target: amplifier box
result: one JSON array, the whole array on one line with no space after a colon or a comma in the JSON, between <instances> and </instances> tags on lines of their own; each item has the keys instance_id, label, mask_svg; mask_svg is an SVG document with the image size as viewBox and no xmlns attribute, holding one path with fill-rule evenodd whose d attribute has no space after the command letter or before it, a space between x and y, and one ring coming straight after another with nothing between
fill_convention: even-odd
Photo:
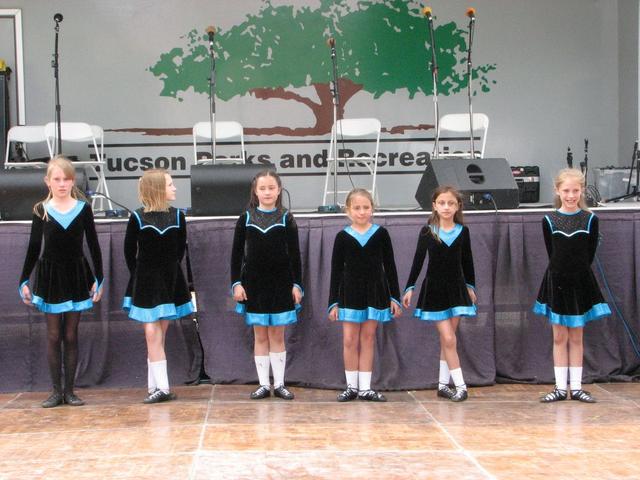
<instances>
[{"instance_id":1,"label":"amplifier box","mask_svg":"<svg viewBox=\"0 0 640 480\"><path fill-rule=\"evenodd\" d=\"M519 191L519 199L520 203L535 203L539 202L540 194L540 174L538 166L510 166Z\"/></svg>"}]
</instances>

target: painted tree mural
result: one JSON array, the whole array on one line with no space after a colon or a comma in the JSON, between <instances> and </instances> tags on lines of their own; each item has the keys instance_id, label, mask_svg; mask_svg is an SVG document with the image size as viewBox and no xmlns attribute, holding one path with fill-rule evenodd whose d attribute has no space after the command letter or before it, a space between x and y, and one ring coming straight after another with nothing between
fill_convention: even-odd
<instances>
[{"instance_id":1,"label":"painted tree mural","mask_svg":"<svg viewBox=\"0 0 640 480\"><path fill-rule=\"evenodd\" d=\"M411 99L417 92L432 93L432 78L427 63L431 55L426 21L416 6L412 8L407 0L359 1L357 7L350 6L343 0L321 0L319 8L284 6L275 7L266 0L256 15L247 15L244 22L216 35L214 43L217 61L217 97L224 101L237 96L252 95L261 100L282 99L301 103L313 112L316 124L301 128L278 127L246 130L249 134L279 134L291 136L320 135L330 132L332 121L332 100L330 89L332 65L326 41L332 35L336 40L342 115L346 103L360 91L370 92L375 98L404 89ZM208 95L209 59L207 37L201 32L193 30L184 37L187 45L162 54L149 71L163 82L162 95L180 99L181 94L189 89ZM450 96L466 88L466 33L452 22L436 27L435 33L439 66L439 93ZM473 73L475 87L486 93L494 82L487 76L497 66L488 64L475 67ZM312 87L318 98L305 97L300 90L304 87Z\"/></svg>"}]
</instances>

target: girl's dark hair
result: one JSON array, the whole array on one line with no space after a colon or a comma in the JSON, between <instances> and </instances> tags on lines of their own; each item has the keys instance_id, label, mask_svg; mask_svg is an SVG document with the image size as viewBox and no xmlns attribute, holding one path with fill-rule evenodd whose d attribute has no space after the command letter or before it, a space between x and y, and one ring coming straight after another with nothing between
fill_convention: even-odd
<instances>
[{"instance_id":1,"label":"girl's dark hair","mask_svg":"<svg viewBox=\"0 0 640 480\"><path fill-rule=\"evenodd\" d=\"M448 185L441 185L435 189L432 195L432 212L427 223L430 228L429 230L435 238L439 241L438 231L440 227L440 219L437 212L433 206L440 195L447 193L452 193L458 204L458 209L454 215L454 222L463 225L464 221L463 212L463 199L461 194L454 186Z\"/></svg>"},{"instance_id":2,"label":"girl's dark hair","mask_svg":"<svg viewBox=\"0 0 640 480\"><path fill-rule=\"evenodd\" d=\"M252 180L251 185L251 191L249 203L249 208L254 207L254 208L259 206L259 202L258 198L256 194L256 190L258 179L264 177L272 177L275 179L280 190L280 193L276 201L276 208L282 208L282 183L281 179L277 173L273 170L266 169L257 173Z\"/></svg>"}]
</instances>

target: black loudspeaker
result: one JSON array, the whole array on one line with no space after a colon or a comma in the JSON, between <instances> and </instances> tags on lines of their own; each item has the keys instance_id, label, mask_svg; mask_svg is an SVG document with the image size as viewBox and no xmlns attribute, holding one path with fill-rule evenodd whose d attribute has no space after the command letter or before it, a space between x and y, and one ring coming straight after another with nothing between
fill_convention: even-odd
<instances>
[{"instance_id":1,"label":"black loudspeaker","mask_svg":"<svg viewBox=\"0 0 640 480\"><path fill-rule=\"evenodd\" d=\"M46 169L25 168L27 169L20 169L4 170L0 171L0 220L32 220L33 208L36 203L46 198L48 191L44 182L44 178L46 174ZM84 169L76 169L76 184L81 191L86 191L88 183L88 179L85 173Z\"/></svg>"},{"instance_id":2,"label":"black loudspeaker","mask_svg":"<svg viewBox=\"0 0 640 480\"><path fill-rule=\"evenodd\" d=\"M464 208L469 209L513 209L519 207L519 190L508 163L506 159L496 158L482 158L472 159L451 158L447 159L431 159L424 172L415 195L416 200L424 210L432 210L431 198L434 190L441 185L452 185L460 191L464 199Z\"/></svg>"},{"instance_id":3,"label":"black loudspeaker","mask_svg":"<svg viewBox=\"0 0 640 480\"><path fill-rule=\"evenodd\" d=\"M251 182L255 175L264 170L275 170L275 166L271 165L258 164L232 165L191 165L191 215L196 216L238 216L246 209L250 198Z\"/></svg>"}]
</instances>

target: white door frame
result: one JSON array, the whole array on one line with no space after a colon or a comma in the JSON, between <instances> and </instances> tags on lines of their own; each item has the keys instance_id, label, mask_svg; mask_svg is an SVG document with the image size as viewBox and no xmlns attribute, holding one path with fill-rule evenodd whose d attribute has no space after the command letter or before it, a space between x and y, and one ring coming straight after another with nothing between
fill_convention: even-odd
<instances>
[{"instance_id":1,"label":"white door frame","mask_svg":"<svg viewBox=\"0 0 640 480\"><path fill-rule=\"evenodd\" d=\"M15 65L16 71L14 72L16 81L17 101L17 123L20 125L26 125L25 110L24 79L23 39L22 34L22 18L21 9L0 9L0 18L9 18L13 19L15 36L14 40L15 46Z\"/></svg>"}]
</instances>

